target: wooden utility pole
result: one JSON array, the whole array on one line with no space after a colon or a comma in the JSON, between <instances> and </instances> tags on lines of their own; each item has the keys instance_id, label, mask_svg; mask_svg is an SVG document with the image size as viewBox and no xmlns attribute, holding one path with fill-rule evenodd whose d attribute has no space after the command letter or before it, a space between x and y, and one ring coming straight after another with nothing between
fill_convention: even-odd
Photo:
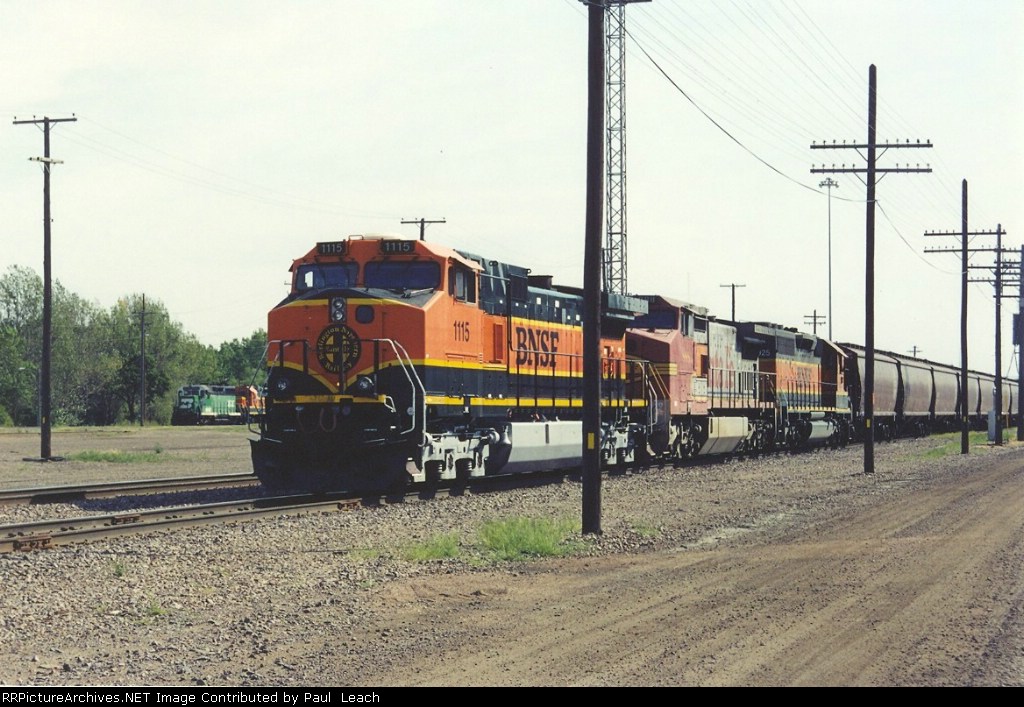
<instances>
[{"instance_id":1,"label":"wooden utility pole","mask_svg":"<svg viewBox=\"0 0 1024 707\"><path fill-rule=\"evenodd\" d=\"M50 168L52 164L60 164L62 160L53 160L50 156L50 131L52 124L77 121L77 117L52 119L47 116L39 119L21 120L13 120L14 124L34 124L43 126L44 144L44 157L28 159L42 163L44 175L43 204L44 245L43 264L43 336L40 369L40 456L37 461L59 461L64 458L52 456L51 443L51 373L52 343L52 294L51 249L50 180Z\"/></svg>"},{"instance_id":2,"label":"wooden utility pole","mask_svg":"<svg viewBox=\"0 0 1024 707\"><path fill-rule=\"evenodd\" d=\"M967 409L968 393L968 297L969 271L973 268L968 263L969 253L980 251L985 249L969 249L967 238L982 235L996 235L997 231L970 231L968 225L968 182L964 178L962 185L961 209L962 211L960 233L953 231L942 232L934 231L924 232L925 237L952 236L959 236L961 240L960 248L944 248L926 249L925 254L940 253L960 253L961 265L961 305L960 328L961 366L960 373L960 400L961 454L969 454L970 415ZM997 344L997 369L1001 366ZM997 339L999 339L998 310L997 304ZM1000 299L997 291L997 303Z\"/></svg>"},{"instance_id":3,"label":"wooden utility pole","mask_svg":"<svg viewBox=\"0 0 1024 707\"><path fill-rule=\"evenodd\" d=\"M1002 236L1005 232L1002 228L999 223L994 233L997 238L997 244L995 249L985 248L974 248L970 252L995 252L995 264L991 266L968 266L972 270L993 270L993 278L973 279L969 282L985 282L994 284L995 290L995 379L994 402L993 406L996 412L994 423L994 442L996 446L1002 446L1002 413L1004 412L1002 394L1002 376L1001 349L1002 345L1001 326L1001 303L1003 296L1004 276L1011 267L1019 267L1019 263L1003 261L1003 255L1013 252L1002 248Z\"/></svg>"},{"instance_id":4,"label":"wooden utility pole","mask_svg":"<svg viewBox=\"0 0 1024 707\"><path fill-rule=\"evenodd\" d=\"M145 296L143 293L142 300L142 307L140 315L140 402L140 412L139 421L140 427L143 427L146 413L146 372L145 355L146 351L145 342L145 336L146 328L145 319L146 315L145 302Z\"/></svg>"},{"instance_id":5,"label":"wooden utility pole","mask_svg":"<svg viewBox=\"0 0 1024 707\"><path fill-rule=\"evenodd\" d=\"M932 148L930 141L912 143L908 140L904 143L878 143L876 139L877 92L876 67L872 64L869 68L868 122L868 137L866 143L813 143L810 149L854 149L859 152L866 150L866 167L847 166L811 168L811 173L845 173L866 174L864 181L867 190L866 209L865 326L865 367L862 396L863 414L865 428L864 459L864 474L874 474L874 438L873 415L874 375L874 288L875 232L875 198L877 175L900 172L931 172L930 167L910 166L887 168L878 168L876 164L877 150L882 148L883 154L890 149L907 148Z\"/></svg>"},{"instance_id":6,"label":"wooden utility pole","mask_svg":"<svg viewBox=\"0 0 1024 707\"><path fill-rule=\"evenodd\" d=\"M736 289L745 287L745 284L739 284L732 283L728 284L724 284L719 286L731 288L731 321L736 322L736 297L735 293Z\"/></svg>"},{"instance_id":7,"label":"wooden utility pole","mask_svg":"<svg viewBox=\"0 0 1024 707\"><path fill-rule=\"evenodd\" d=\"M425 239L425 224L433 224L446 223L446 219L434 220L426 220L424 217L419 219L405 220L400 221L403 224L419 224L419 231L420 235L419 240L424 241Z\"/></svg>"},{"instance_id":8,"label":"wooden utility pole","mask_svg":"<svg viewBox=\"0 0 1024 707\"><path fill-rule=\"evenodd\" d=\"M1024 394L1024 338L1022 330L1024 326L1024 245L1022 245L1018 265L1018 283L1019 289L1018 304L1019 308L1015 323L1014 331L1015 343L1017 344L1018 360L1017 417L1017 441L1024 441L1024 410L1021 405Z\"/></svg>"},{"instance_id":9,"label":"wooden utility pole","mask_svg":"<svg viewBox=\"0 0 1024 707\"><path fill-rule=\"evenodd\" d=\"M811 315L804 315L805 324L811 324L813 328L812 332L816 337L816 330L819 322L823 323L827 318L823 315L818 315L816 308Z\"/></svg>"},{"instance_id":10,"label":"wooden utility pole","mask_svg":"<svg viewBox=\"0 0 1024 707\"><path fill-rule=\"evenodd\" d=\"M588 6L588 103L584 274L583 357L582 533L601 534L601 479L600 475L601 411L601 356L600 341L602 288L602 242L604 137L603 131L605 78L604 73L604 4L592 1Z\"/></svg>"}]
</instances>

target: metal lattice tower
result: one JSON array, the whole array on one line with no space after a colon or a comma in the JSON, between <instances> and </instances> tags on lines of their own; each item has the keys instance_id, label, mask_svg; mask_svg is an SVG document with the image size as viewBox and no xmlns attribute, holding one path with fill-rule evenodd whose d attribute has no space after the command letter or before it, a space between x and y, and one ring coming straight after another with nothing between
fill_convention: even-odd
<instances>
[{"instance_id":1,"label":"metal lattice tower","mask_svg":"<svg viewBox=\"0 0 1024 707\"><path fill-rule=\"evenodd\" d=\"M605 12L606 56L606 109L607 165L606 183L607 197L607 221L603 262L604 291L611 293L627 294L626 217L626 154L625 119L625 3L611 1L607 4Z\"/></svg>"}]
</instances>

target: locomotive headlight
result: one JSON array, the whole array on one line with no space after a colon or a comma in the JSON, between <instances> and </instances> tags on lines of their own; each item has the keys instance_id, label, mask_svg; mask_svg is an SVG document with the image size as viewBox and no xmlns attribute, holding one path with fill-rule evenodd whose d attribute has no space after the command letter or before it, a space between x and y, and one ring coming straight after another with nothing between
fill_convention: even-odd
<instances>
[{"instance_id":1,"label":"locomotive headlight","mask_svg":"<svg viewBox=\"0 0 1024 707\"><path fill-rule=\"evenodd\" d=\"M359 376L352 387L357 394L367 396L372 395L374 391L374 381L368 376Z\"/></svg>"},{"instance_id":2,"label":"locomotive headlight","mask_svg":"<svg viewBox=\"0 0 1024 707\"><path fill-rule=\"evenodd\" d=\"M346 318L347 300L343 297L335 297L330 299L330 319L334 322L344 322Z\"/></svg>"}]
</instances>

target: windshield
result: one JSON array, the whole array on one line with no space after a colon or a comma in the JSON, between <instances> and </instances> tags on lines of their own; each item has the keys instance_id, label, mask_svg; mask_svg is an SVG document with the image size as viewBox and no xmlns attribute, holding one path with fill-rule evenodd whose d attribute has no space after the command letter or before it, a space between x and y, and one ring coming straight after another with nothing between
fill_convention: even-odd
<instances>
[{"instance_id":1,"label":"windshield","mask_svg":"<svg viewBox=\"0 0 1024 707\"><path fill-rule=\"evenodd\" d=\"M320 289L332 287L355 287L358 270L358 263L332 263L330 264L313 264L300 266L296 274L295 287L296 291L303 291L311 289Z\"/></svg>"},{"instance_id":2,"label":"windshield","mask_svg":"<svg viewBox=\"0 0 1024 707\"><path fill-rule=\"evenodd\" d=\"M440 285L440 268L438 263L429 261L377 261L366 263L364 270L365 287L370 288L412 290L427 289L437 289Z\"/></svg>"}]
</instances>

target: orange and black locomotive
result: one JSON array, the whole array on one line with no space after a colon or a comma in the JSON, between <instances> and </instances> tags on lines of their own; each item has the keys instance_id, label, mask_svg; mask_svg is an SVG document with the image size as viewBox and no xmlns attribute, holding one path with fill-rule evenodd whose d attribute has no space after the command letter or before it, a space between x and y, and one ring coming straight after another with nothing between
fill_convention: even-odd
<instances>
[{"instance_id":1,"label":"orange and black locomotive","mask_svg":"<svg viewBox=\"0 0 1024 707\"><path fill-rule=\"evenodd\" d=\"M292 292L269 314L265 412L252 447L254 469L265 485L277 489L314 491L394 488L411 481L453 479L575 465L581 452L582 370L582 297L579 291L554 287L548 278L529 275L529 270L427 242L376 236L353 236L341 241L321 243L292 264ZM635 298L613 297L603 316L603 448L606 456L623 462L632 459L646 401L628 397L639 363L626 361L624 331L646 303Z\"/></svg>"}]
</instances>

